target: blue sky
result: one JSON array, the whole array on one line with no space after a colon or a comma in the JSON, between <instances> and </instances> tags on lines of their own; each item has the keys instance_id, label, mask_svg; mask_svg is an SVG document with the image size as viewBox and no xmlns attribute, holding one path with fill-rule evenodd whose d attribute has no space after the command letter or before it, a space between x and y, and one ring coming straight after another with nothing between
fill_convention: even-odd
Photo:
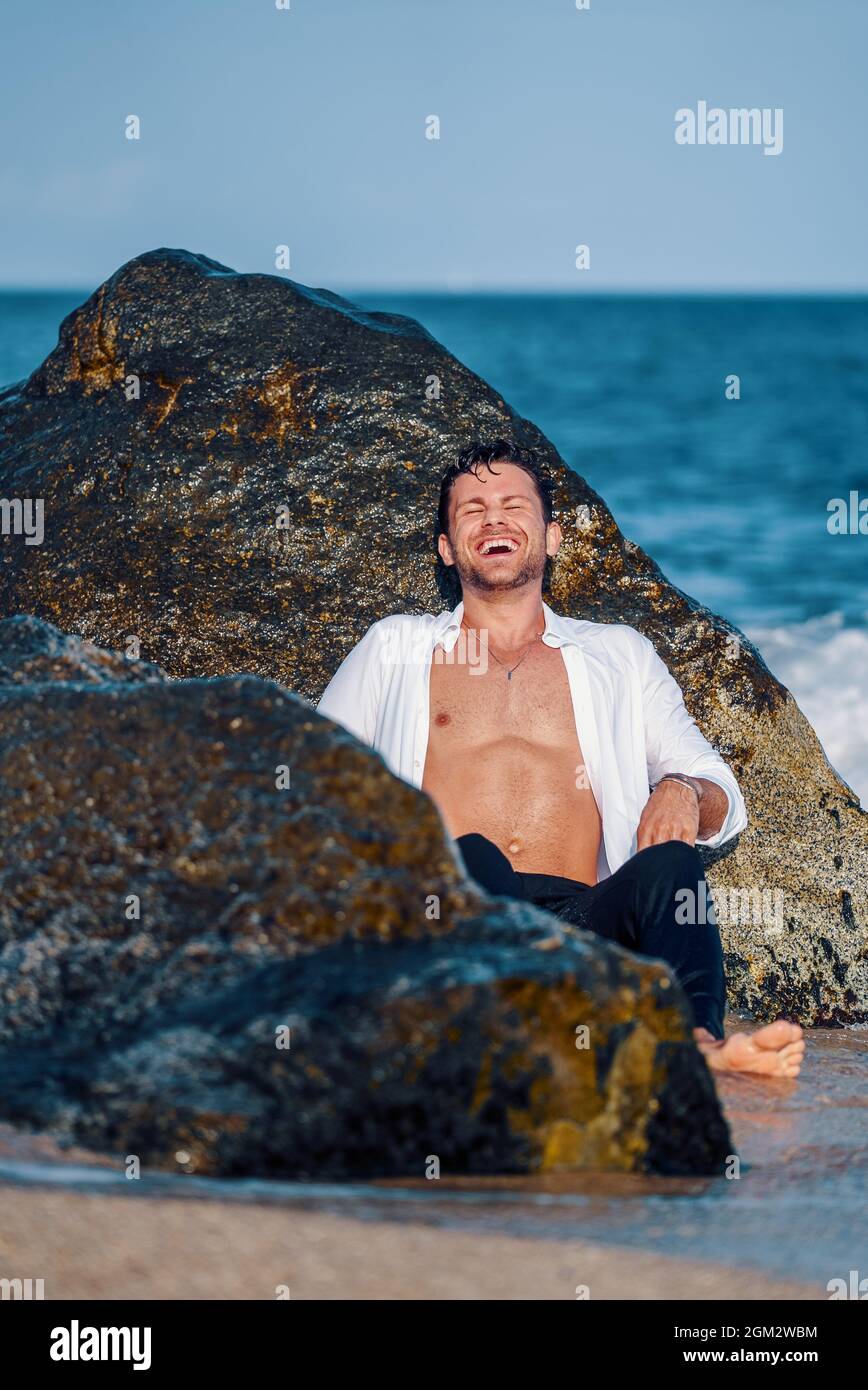
<instances>
[{"instance_id":1,"label":"blue sky","mask_svg":"<svg viewBox=\"0 0 868 1390\"><path fill-rule=\"evenodd\" d=\"M868 85L864 81L868 12L866 0L596 0L579 12L573 0L293 0L287 12L270 0L149 0L143 4L42 1L8 10L4 21L3 144L0 160L0 284L92 288L128 258L159 245L184 246L243 270L275 271L275 246L290 245L292 279L333 288L868 290ZM703 100L722 106L782 107L785 148L776 158L755 147L678 146L674 139L674 112ZM141 117L141 140L126 140L123 122L130 113ZM575 270L574 247L591 246L591 271ZM440 117L440 141L424 138L429 115Z\"/></svg>"}]
</instances>

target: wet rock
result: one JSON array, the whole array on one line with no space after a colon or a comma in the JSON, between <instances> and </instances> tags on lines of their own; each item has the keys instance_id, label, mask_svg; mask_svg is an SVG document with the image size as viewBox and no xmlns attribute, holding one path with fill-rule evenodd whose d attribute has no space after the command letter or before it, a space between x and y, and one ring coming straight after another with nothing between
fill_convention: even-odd
<instances>
[{"instance_id":1,"label":"wet rock","mask_svg":"<svg viewBox=\"0 0 868 1390\"><path fill-rule=\"evenodd\" d=\"M0 396L0 496L44 499L46 536L41 546L10 536L1 543L0 614L30 613L116 650L135 638L143 656L179 678L249 671L315 700L345 654L375 618L442 608L444 579L436 567L432 535L439 474L468 439L509 433L538 450L557 478L557 510L566 534L548 594L553 607L572 616L633 624L652 640L685 691L688 707L741 779L752 821L737 847L711 868L712 885L724 895L721 919L733 1003L766 1020L782 1013L809 1023L868 1020L868 833L859 801L828 765L807 721L746 639L672 586L648 556L622 536L601 498L564 465L541 433L411 320L362 311L336 296L271 276L238 274L202 256L161 249L129 262L63 323L56 349L28 381Z\"/></svg>"},{"instance_id":2,"label":"wet rock","mask_svg":"<svg viewBox=\"0 0 868 1390\"><path fill-rule=\"evenodd\" d=\"M710 1074L692 1043L684 996L659 964L641 961L527 906L487 897L463 876L430 800L389 773L381 759L292 694L255 676L167 681L157 669L100 651L31 618L0 623L0 1117L93 1149L138 1157L147 1166L208 1173L330 1177L423 1173L435 1157L444 1172L521 1172L583 1167L695 1174L719 1171L730 1146Z\"/></svg>"}]
</instances>

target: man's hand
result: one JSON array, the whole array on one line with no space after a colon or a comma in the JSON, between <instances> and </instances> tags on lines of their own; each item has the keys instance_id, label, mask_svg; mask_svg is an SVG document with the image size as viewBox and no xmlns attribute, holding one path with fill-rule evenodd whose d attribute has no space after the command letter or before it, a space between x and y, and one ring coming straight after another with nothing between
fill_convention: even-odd
<instances>
[{"instance_id":1,"label":"man's hand","mask_svg":"<svg viewBox=\"0 0 868 1390\"><path fill-rule=\"evenodd\" d=\"M647 802L641 816L637 833L637 850L672 840L681 840L693 846L696 841L700 825L700 806L703 784L699 779L691 779L691 783L696 785L696 792L684 783L674 780L664 780L659 783Z\"/></svg>"}]
</instances>

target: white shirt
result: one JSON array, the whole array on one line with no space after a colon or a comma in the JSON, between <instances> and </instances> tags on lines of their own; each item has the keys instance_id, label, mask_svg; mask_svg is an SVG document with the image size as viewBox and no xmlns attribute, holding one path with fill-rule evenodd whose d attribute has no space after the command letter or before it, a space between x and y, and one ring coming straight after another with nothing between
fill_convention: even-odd
<instances>
[{"instance_id":1,"label":"white shirt","mask_svg":"<svg viewBox=\"0 0 868 1390\"><path fill-rule=\"evenodd\" d=\"M729 807L720 831L699 844L720 846L748 824L744 801L732 771L705 738L685 708L680 689L648 639L629 626L600 624L558 615L543 602L545 625L542 642L561 649L568 677L576 727L589 782L601 816L603 833L598 866L599 879L609 876L636 852L636 829L652 785L668 772L678 772L716 782L727 794ZM421 788L429 734L429 681L433 650L439 643L450 654L458 638L464 605L461 601L453 611L434 615L392 615L373 624L338 669L319 701L318 712L337 722L380 753L393 774ZM470 664L482 654L468 642L465 658Z\"/></svg>"}]
</instances>

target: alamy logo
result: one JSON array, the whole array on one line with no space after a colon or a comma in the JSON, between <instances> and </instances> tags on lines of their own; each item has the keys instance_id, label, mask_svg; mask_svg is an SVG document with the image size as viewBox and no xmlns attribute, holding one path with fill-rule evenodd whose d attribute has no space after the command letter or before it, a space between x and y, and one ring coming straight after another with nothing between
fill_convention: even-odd
<instances>
[{"instance_id":1,"label":"alamy logo","mask_svg":"<svg viewBox=\"0 0 868 1390\"><path fill-rule=\"evenodd\" d=\"M16 1279L1 1278L0 1283L0 1300L44 1300L44 1279Z\"/></svg>"},{"instance_id":2,"label":"alamy logo","mask_svg":"<svg viewBox=\"0 0 868 1390\"><path fill-rule=\"evenodd\" d=\"M831 1300L849 1299L863 1301L868 1299L868 1278L860 1278L859 1271L851 1269L848 1273L848 1279L838 1277L831 1279L827 1282L826 1288Z\"/></svg>"},{"instance_id":3,"label":"alamy logo","mask_svg":"<svg viewBox=\"0 0 868 1390\"><path fill-rule=\"evenodd\" d=\"M2 498L0 502L0 534L7 536L11 534L25 536L25 545L41 545L44 538L44 499L16 498L10 499Z\"/></svg>"},{"instance_id":4,"label":"alamy logo","mask_svg":"<svg viewBox=\"0 0 868 1390\"><path fill-rule=\"evenodd\" d=\"M432 651L430 631L421 629L408 639L398 628L383 624L376 629L381 649L381 658L385 665L426 665L430 660L436 665L468 666L470 675L486 675L488 668L488 629L460 629L453 647L448 650L439 645Z\"/></svg>"},{"instance_id":5,"label":"alamy logo","mask_svg":"<svg viewBox=\"0 0 868 1390\"><path fill-rule=\"evenodd\" d=\"M78 1319L73 1319L69 1327L56 1326L51 1333L50 1358L56 1361L133 1361L133 1370L148 1370L151 1364L151 1328L80 1326Z\"/></svg>"},{"instance_id":6,"label":"alamy logo","mask_svg":"<svg viewBox=\"0 0 868 1390\"><path fill-rule=\"evenodd\" d=\"M827 520L827 531L833 535L868 535L868 497L861 498L857 490L850 490L849 499L841 498L830 499L827 504L827 510L830 514Z\"/></svg>"},{"instance_id":7,"label":"alamy logo","mask_svg":"<svg viewBox=\"0 0 868 1390\"><path fill-rule=\"evenodd\" d=\"M678 890L675 895L676 909L675 918L678 925L707 925L717 926L723 923L764 927L766 935L781 935L784 930L784 895L781 889L748 887L738 888L710 887L703 880L696 891L687 888Z\"/></svg>"},{"instance_id":8,"label":"alamy logo","mask_svg":"<svg viewBox=\"0 0 868 1390\"><path fill-rule=\"evenodd\" d=\"M779 155L783 148L783 108L731 108L709 107L706 101L699 100L695 111L691 108L681 108L675 112L675 141L682 145L764 145L764 155Z\"/></svg>"}]
</instances>

